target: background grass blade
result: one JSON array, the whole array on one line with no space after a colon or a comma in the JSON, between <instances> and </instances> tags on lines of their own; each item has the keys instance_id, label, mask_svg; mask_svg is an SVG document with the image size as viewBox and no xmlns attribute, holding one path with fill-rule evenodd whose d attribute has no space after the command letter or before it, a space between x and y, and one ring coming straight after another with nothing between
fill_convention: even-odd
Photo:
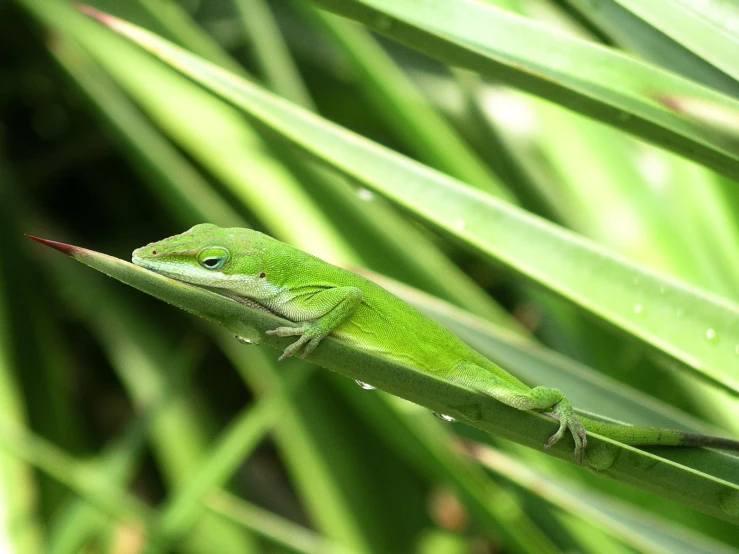
<instances>
[{"instance_id":1,"label":"background grass blade","mask_svg":"<svg viewBox=\"0 0 739 554\"><path fill-rule=\"evenodd\" d=\"M389 36L453 65L470 68L615 126L712 167L733 177L738 175L739 148L734 140L725 136L720 130L684 117L660 103L660 98L683 96L711 104L730 113L739 113L739 104L734 100L653 66L550 30L544 26L476 1L393 2L389 0L316 0L321 6L366 24Z\"/></svg>"},{"instance_id":2,"label":"background grass blade","mask_svg":"<svg viewBox=\"0 0 739 554\"><path fill-rule=\"evenodd\" d=\"M27 414L19 378L25 370L30 372L32 365L24 362L31 361L18 350L21 333L29 331L32 326L31 312L16 309L23 298L17 297L21 289L15 288L15 298L10 285L17 279L8 263L12 255L18 252L17 243L10 236L10 221L13 216L3 205L0 209L0 236L3 240L3 254L0 258L0 416L4 422L8 422L20 427L27 425ZM38 482L27 462L4 452L0 457L0 551L34 554L43 551L44 538L38 516ZM4 204L8 196L3 189L12 180L0 164L0 204ZM34 369L40 369L37 364Z\"/></svg>"},{"instance_id":3,"label":"background grass blade","mask_svg":"<svg viewBox=\"0 0 739 554\"><path fill-rule=\"evenodd\" d=\"M290 100L309 109L313 107L313 102L284 41L269 6L264 0L232 0L241 21L256 55L261 73L263 74L268 87L277 93Z\"/></svg>"},{"instance_id":4,"label":"background grass blade","mask_svg":"<svg viewBox=\"0 0 739 554\"><path fill-rule=\"evenodd\" d=\"M739 93L739 83L689 49L676 42L620 4L617 0L606 0L595 5L579 2L575 0L556 0L573 18L581 22L587 29L607 42L634 53L643 58L693 80L704 84L736 98Z\"/></svg>"},{"instance_id":5,"label":"background grass blade","mask_svg":"<svg viewBox=\"0 0 739 554\"><path fill-rule=\"evenodd\" d=\"M205 500L206 508L259 533L263 534L278 544L282 544L292 551L304 554L353 554L354 551L345 547L340 544L327 541L320 536L287 520L283 520L256 506L250 505L236 497L222 492L211 492Z\"/></svg>"},{"instance_id":6,"label":"background grass blade","mask_svg":"<svg viewBox=\"0 0 739 554\"><path fill-rule=\"evenodd\" d=\"M699 9L695 4L685 0L660 0L656 2L642 3L631 0L616 0L624 7L690 50L735 79L739 81L739 64L733 54L739 47L739 39L731 23L739 17L739 8L729 3L709 2Z\"/></svg>"},{"instance_id":7,"label":"background grass blade","mask_svg":"<svg viewBox=\"0 0 739 554\"><path fill-rule=\"evenodd\" d=\"M207 458L173 496L162 510L161 515L160 530L170 547L176 541L187 536L195 523L202 518L202 503L205 493L210 489L221 488L231 476L237 467L259 443L265 433L273 426L307 375L303 374L296 377L287 389L285 396L266 398L250 410L246 410L237 417L213 446ZM169 548L162 542L161 551L166 552Z\"/></svg>"},{"instance_id":8,"label":"background grass blade","mask_svg":"<svg viewBox=\"0 0 739 554\"><path fill-rule=\"evenodd\" d=\"M735 548L727 548L719 543L704 541L701 537L684 533L677 527L668 523L651 520L647 514L616 503L612 500L575 487L569 483L553 480L551 475L539 474L521 466L500 452L491 448L470 444L470 449L474 456L481 461L483 465L497 474L513 480L521 485L534 490L545 498L547 502L553 502L579 518L582 524L592 523L593 515L596 514L597 524L609 529L613 535L617 536L630 546L640 552L684 554L702 552L706 554L722 552L726 554L736 552ZM664 550L668 544L670 550Z\"/></svg>"},{"instance_id":9,"label":"background grass blade","mask_svg":"<svg viewBox=\"0 0 739 554\"><path fill-rule=\"evenodd\" d=\"M376 111L384 117L413 152L426 163L500 198L515 203L515 198L491 173L479 158L464 142L453 127L428 106L421 93L371 35L358 26L333 15L314 9L306 8L302 10L331 37L354 68L358 76L366 85L361 88L367 91L368 100L376 106Z\"/></svg>"}]
</instances>

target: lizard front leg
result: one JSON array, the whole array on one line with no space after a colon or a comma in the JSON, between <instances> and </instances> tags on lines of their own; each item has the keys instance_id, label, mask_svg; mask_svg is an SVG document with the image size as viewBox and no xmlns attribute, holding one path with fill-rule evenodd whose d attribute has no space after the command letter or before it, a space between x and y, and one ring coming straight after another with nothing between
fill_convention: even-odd
<instances>
[{"instance_id":1,"label":"lizard front leg","mask_svg":"<svg viewBox=\"0 0 739 554\"><path fill-rule=\"evenodd\" d=\"M581 464L583 455L587 444L586 430L574 411L570 403L558 389L545 387L537 387L529 389L522 388L500 378L490 371L475 364L467 363L462 363L449 379L481 392L507 405L520 410L530 410L543 411L548 415L559 421L559 429L547 441L544 448L549 448L558 442L565 434L569 430L573 437L575 445L574 456L577 463Z\"/></svg>"},{"instance_id":2,"label":"lizard front leg","mask_svg":"<svg viewBox=\"0 0 739 554\"><path fill-rule=\"evenodd\" d=\"M301 357L304 358L313 351L320 342L324 338L343 322L350 318L362 300L362 291L356 287L347 286L326 289L306 297L297 297L289 302L287 306L282 309L290 320L306 323L297 327L280 327L266 332L266 334L283 337L292 336L301 336L298 340L286 348L278 360L282 360L294 355L305 345Z\"/></svg>"}]
</instances>

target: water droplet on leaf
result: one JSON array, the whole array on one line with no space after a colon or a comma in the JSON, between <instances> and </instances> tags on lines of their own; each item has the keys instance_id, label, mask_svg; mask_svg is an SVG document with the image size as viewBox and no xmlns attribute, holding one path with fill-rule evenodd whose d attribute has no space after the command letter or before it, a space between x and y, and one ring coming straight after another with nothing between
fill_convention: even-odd
<instances>
[{"instance_id":1,"label":"water droplet on leaf","mask_svg":"<svg viewBox=\"0 0 739 554\"><path fill-rule=\"evenodd\" d=\"M644 312L644 307L642 304L638 303L633 305L633 312L638 315L642 315Z\"/></svg>"},{"instance_id":2,"label":"water droplet on leaf","mask_svg":"<svg viewBox=\"0 0 739 554\"><path fill-rule=\"evenodd\" d=\"M377 388L367 383L359 380L355 380L356 383L364 390L374 390Z\"/></svg>"},{"instance_id":3,"label":"water droplet on leaf","mask_svg":"<svg viewBox=\"0 0 739 554\"><path fill-rule=\"evenodd\" d=\"M236 335L235 337L237 341L243 344L250 345L256 344L251 339L242 336Z\"/></svg>"},{"instance_id":4,"label":"water droplet on leaf","mask_svg":"<svg viewBox=\"0 0 739 554\"><path fill-rule=\"evenodd\" d=\"M362 188L358 188L356 192L359 199L365 201L370 201L374 199L374 194L371 190L361 187Z\"/></svg>"},{"instance_id":5,"label":"water droplet on leaf","mask_svg":"<svg viewBox=\"0 0 739 554\"><path fill-rule=\"evenodd\" d=\"M717 338L717 332L712 328L708 328L705 333L705 338L709 341L715 341Z\"/></svg>"},{"instance_id":6,"label":"water droplet on leaf","mask_svg":"<svg viewBox=\"0 0 739 554\"><path fill-rule=\"evenodd\" d=\"M443 421L448 422L454 422L457 420L451 416L437 412L432 412L434 416Z\"/></svg>"}]
</instances>

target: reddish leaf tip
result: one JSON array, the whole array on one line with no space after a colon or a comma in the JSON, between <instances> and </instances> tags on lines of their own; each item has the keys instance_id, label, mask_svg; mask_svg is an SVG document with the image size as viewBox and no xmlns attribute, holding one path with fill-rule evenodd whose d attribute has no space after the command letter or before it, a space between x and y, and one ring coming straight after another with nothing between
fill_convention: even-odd
<instances>
[{"instance_id":1,"label":"reddish leaf tip","mask_svg":"<svg viewBox=\"0 0 739 554\"><path fill-rule=\"evenodd\" d=\"M111 20L111 16L88 5L80 3L74 3L77 10L98 20L105 24L107 24Z\"/></svg>"},{"instance_id":2,"label":"reddish leaf tip","mask_svg":"<svg viewBox=\"0 0 739 554\"><path fill-rule=\"evenodd\" d=\"M664 106L667 108L677 112L682 111L683 105L679 98L674 96L664 95L658 95L653 97Z\"/></svg>"},{"instance_id":3,"label":"reddish leaf tip","mask_svg":"<svg viewBox=\"0 0 739 554\"><path fill-rule=\"evenodd\" d=\"M70 255L76 250L78 250L78 247L68 244L47 239L42 238L27 234L24 235L35 241L45 245L49 246L58 250L66 254Z\"/></svg>"}]
</instances>

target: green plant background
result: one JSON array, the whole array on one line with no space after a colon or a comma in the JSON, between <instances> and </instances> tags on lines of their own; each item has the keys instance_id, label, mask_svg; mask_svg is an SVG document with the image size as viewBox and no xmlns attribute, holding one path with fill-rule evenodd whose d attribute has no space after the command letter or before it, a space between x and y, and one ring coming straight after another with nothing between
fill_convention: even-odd
<instances>
[{"instance_id":1,"label":"green plant background","mask_svg":"<svg viewBox=\"0 0 739 554\"><path fill-rule=\"evenodd\" d=\"M577 0L333 0L97 1L89 4L157 34L198 57L149 42L159 59L60 0L17 0L0 5L0 394L0 552L264 552L470 554L494 552L738 552L739 468L736 457L700 452L631 457L634 474L589 471L466 425L441 421L424 408L301 361L276 362L276 350L237 343L233 336L24 239L23 232L48 237L128 259L133 248L204 222L257 228L333 262L368 271L525 381L559 386L576 405L609 418L739 436L738 220L739 98L739 9L719 0L704 2L699 13L688 0ZM649 471L693 495L679 504L653 486ZM201 58L245 80L215 73Z\"/></svg>"}]
</instances>

